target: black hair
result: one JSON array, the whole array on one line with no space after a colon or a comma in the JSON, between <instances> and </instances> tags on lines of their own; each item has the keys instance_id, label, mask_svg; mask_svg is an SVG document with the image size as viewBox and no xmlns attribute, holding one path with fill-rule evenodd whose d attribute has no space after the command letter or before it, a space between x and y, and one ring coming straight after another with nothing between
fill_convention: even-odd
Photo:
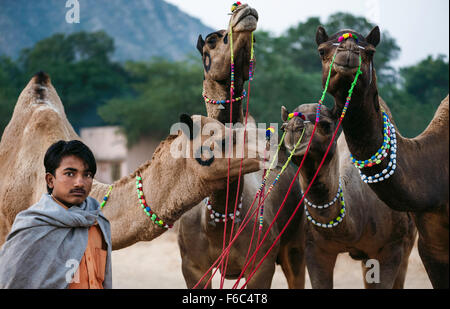
<instances>
[{"instance_id":1,"label":"black hair","mask_svg":"<svg viewBox=\"0 0 450 309\"><path fill-rule=\"evenodd\" d=\"M51 145L48 149L45 155L44 160L45 172L50 173L55 176L55 171L60 165L62 159L67 156L73 155L79 158L85 162L88 167L88 171L92 173L93 177L95 175L97 168L95 158L92 152L85 144L78 140L73 140L69 141L59 140L59 141ZM50 195L52 193L53 189L47 186L47 190Z\"/></svg>"}]
</instances>

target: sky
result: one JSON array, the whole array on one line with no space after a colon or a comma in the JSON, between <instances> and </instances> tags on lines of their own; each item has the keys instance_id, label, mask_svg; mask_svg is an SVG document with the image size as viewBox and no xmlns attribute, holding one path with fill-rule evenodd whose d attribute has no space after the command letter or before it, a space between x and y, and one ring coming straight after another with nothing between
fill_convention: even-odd
<instances>
[{"instance_id":1,"label":"sky","mask_svg":"<svg viewBox=\"0 0 450 309\"><path fill-rule=\"evenodd\" d=\"M391 63L396 68L413 65L430 55L444 54L449 59L449 0L444 0L322 0L318 1L292 0L248 0L240 2L246 3L258 10L259 17L258 28L279 35L289 28L307 20L311 16L319 16L321 21L325 22L329 15L339 11L351 13L360 16L365 16L369 21L378 25L382 31L388 31L391 36L395 38L401 49L399 58ZM175 5L183 11L194 17L198 18L206 25L214 29L224 29L228 24L230 8L233 1L229 0L164 0Z\"/></svg>"}]
</instances>

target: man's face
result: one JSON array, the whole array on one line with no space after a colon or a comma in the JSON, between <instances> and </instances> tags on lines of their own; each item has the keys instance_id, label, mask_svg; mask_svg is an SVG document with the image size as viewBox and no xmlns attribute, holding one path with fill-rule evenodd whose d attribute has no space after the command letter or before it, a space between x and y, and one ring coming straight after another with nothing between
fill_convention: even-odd
<instances>
[{"instance_id":1,"label":"man's face","mask_svg":"<svg viewBox=\"0 0 450 309\"><path fill-rule=\"evenodd\" d=\"M52 196L67 206L78 205L85 201L91 190L93 179L92 173L88 171L88 165L83 160L76 156L70 155L62 158L60 165L55 171L55 176L47 172L46 177L47 185L53 189Z\"/></svg>"}]
</instances>

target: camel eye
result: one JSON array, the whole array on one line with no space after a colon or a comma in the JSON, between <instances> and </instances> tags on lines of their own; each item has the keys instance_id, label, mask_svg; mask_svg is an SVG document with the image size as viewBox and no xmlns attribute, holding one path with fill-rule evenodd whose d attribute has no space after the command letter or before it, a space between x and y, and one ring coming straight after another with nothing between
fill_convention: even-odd
<instances>
[{"instance_id":1,"label":"camel eye","mask_svg":"<svg viewBox=\"0 0 450 309\"><path fill-rule=\"evenodd\" d=\"M322 48L318 50L321 57L323 57L325 54L325 50Z\"/></svg>"},{"instance_id":2,"label":"camel eye","mask_svg":"<svg viewBox=\"0 0 450 309\"><path fill-rule=\"evenodd\" d=\"M327 134L331 131L331 127L329 122L327 121L319 121L318 126Z\"/></svg>"}]
</instances>

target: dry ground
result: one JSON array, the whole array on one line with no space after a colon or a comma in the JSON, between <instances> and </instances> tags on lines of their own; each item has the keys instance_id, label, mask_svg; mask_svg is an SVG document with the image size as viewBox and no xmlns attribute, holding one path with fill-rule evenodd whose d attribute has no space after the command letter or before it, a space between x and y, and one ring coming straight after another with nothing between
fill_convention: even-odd
<instances>
[{"instance_id":1,"label":"dry ground","mask_svg":"<svg viewBox=\"0 0 450 309\"><path fill-rule=\"evenodd\" d=\"M112 257L113 277L113 288L146 289L185 289L186 287L181 270L181 261L175 228L150 242L141 242L124 249L113 251ZM355 289L364 288L361 267L361 262L353 260L346 254L340 254L337 261L334 276L334 287L342 289ZM423 288L427 289L432 287L419 256L415 246L411 254L404 288L413 289ZM278 265L272 283L272 288L281 289L287 289L287 283L280 267ZM213 281L213 287L217 289L220 276L218 271ZM231 288L234 281L225 280L225 288ZM311 287L308 275L306 275L306 288L310 289Z\"/></svg>"}]
</instances>

